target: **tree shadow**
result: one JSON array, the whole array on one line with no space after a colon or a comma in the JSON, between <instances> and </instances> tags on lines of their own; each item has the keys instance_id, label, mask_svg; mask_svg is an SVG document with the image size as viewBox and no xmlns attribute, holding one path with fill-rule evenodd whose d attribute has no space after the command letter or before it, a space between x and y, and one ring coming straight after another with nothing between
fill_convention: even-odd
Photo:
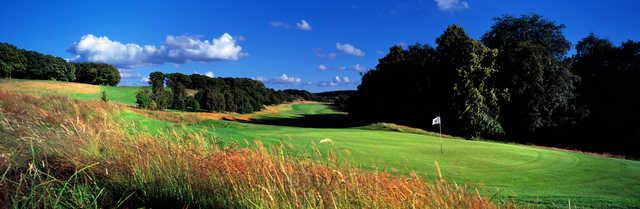
<instances>
[{"instance_id":1,"label":"tree shadow","mask_svg":"<svg viewBox=\"0 0 640 209\"><path fill-rule=\"evenodd\" d=\"M346 114L315 114L313 115L302 115L301 117L289 118L276 118L278 117L269 118L253 119L247 122L251 123L271 125L288 126L296 127L315 128L346 128L362 126L366 125L367 123L363 121L357 120Z\"/></svg>"}]
</instances>

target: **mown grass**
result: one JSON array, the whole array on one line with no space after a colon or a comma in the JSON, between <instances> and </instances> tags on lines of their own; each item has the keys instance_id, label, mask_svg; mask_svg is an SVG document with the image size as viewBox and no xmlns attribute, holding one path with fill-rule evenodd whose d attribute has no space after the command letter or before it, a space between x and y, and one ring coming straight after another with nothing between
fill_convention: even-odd
<instances>
[{"instance_id":1,"label":"mown grass","mask_svg":"<svg viewBox=\"0 0 640 209\"><path fill-rule=\"evenodd\" d=\"M36 97L0 91L0 170L3 174L0 179L0 208L137 208L141 207L158 208L498 208L492 202L482 197L472 188L449 183L442 178L426 183L419 175L395 176L388 173L363 170L333 155L330 148L322 156L318 148L299 155L291 155L285 145L266 147L256 140L251 149L222 147L216 145L217 137L209 136L206 132L172 133L172 140L121 130L131 130L135 124L123 124L111 117L125 111L123 107L96 101L76 101L63 97Z\"/></svg>"}]
</instances>

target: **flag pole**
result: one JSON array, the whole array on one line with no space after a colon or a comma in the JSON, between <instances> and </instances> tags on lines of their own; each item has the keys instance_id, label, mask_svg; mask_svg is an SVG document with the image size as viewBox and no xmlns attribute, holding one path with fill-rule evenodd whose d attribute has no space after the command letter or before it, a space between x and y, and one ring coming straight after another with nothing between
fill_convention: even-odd
<instances>
[{"instance_id":1,"label":"flag pole","mask_svg":"<svg viewBox=\"0 0 640 209\"><path fill-rule=\"evenodd\" d=\"M443 140L441 132L442 123L442 119L440 115L439 128L439 136L441 139L441 154L443 154Z\"/></svg>"}]
</instances>

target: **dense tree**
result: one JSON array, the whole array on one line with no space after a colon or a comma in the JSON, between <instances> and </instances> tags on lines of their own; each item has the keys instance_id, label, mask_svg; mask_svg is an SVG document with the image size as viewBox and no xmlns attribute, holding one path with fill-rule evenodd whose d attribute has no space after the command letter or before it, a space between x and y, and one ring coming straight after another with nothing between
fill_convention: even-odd
<instances>
[{"instance_id":1,"label":"dense tree","mask_svg":"<svg viewBox=\"0 0 640 209\"><path fill-rule=\"evenodd\" d=\"M574 84L577 78L570 70L569 62L566 61L566 54L570 47L570 43L565 38L562 33L563 26L547 20L537 15L524 15L520 17L506 16L497 18L490 31L483 35L482 41L486 46L499 50L497 61L498 71L495 78L495 84L501 91L506 93L501 101L502 123L506 131L510 136L522 139L533 136L537 129L556 126L559 118L571 108L569 102L574 96Z\"/></svg>"},{"instance_id":2,"label":"dense tree","mask_svg":"<svg viewBox=\"0 0 640 209\"><path fill-rule=\"evenodd\" d=\"M354 116L362 119L376 121L388 121L421 127L429 127L431 118L439 114L442 103L438 100L444 93L438 92L442 82L434 77L440 72L436 66L436 53L434 49L427 45L414 44L405 50L399 46L390 47L388 55L379 59L379 63L374 70L369 71L363 75L362 82L358 87L357 93L350 100L348 110Z\"/></svg>"},{"instance_id":3,"label":"dense tree","mask_svg":"<svg viewBox=\"0 0 640 209\"><path fill-rule=\"evenodd\" d=\"M164 74L160 72L154 72L150 74L150 82L152 86L153 95L151 100L157 103L158 109L163 109L167 108L190 111L199 111L222 112L226 111L244 113L252 112L260 110L265 105L277 104L288 101L291 101L293 97L283 92L266 88L263 83L255 80L244 78L212 78L198 74L186 75L179 73ZM195 95L188 95L187 90L191 90L196 91ZM170 91L164 89L165 82Z\"/></svg>"},{"instance_id":4,"label":"dense tree","mask_svg":"<svg viewBox=\"0 0 640 209\"><path fill-rule=\"evenodd\" d=\"M183 74L177 73L166 74L166 83L169 88L171 92L170 104L170 108L180 110L187 110L187 87L191 86L191 80L189 76Z\"/></svg>"},{"instance_id":5,"label":"dense tree","mask_svg":"<svg viewBox=\"0 0 640 209\"><path fill-rule=\"evenodd\" d=\"M0 77L18 78L25 79L56 80L63 81L69 81L93 84L106 85L117 85L120 79L120 75L118 70L112 66L107 64L89 63L71 63L59 57L42 54L38 52L19 49L12 45L5 43L0 43Z\"/></svg>"},{"instance_id":6,"label":"dense tree","mask_svg":"<svg viewBox=\"0 0 640 209\"><path fill-rule=\"evenodd\" d=\"M75 81L75 67L61 58L43 54L33 51L22 51L26 59L26 71L17 71L11 74L14 78L36 79L48 80L71 81Z\"/></svg>"},{"instance_id":7,"label":"dense tree","mask_svg":"<svg viewBox=\"0 0 640 209\"><path fill-rule=\"evenodd\" d=\"M22 72L26 70L26 58L21 51L14 46L9 44L0 42L0 77L7 77L12 78L12 72Z\"/></svg>"},{"instance_id":8,"label":"dense tree","mask_svg":"<svg viewBox=\"0 0 640 209\"><path fill-rule=\"evenodd\" d=\"M86 83L90 84L101 85L107 85L114 86L118 84L121 78L119 72L116 68L111 65L107 64L95 63L72 63L75 67L76 71L76 82Z\"/></svg>"},{"instance_id":9,"label":"dense tree","mask_svg":"<svg viewBox=\"0 0 640 209\"><path fill-rule=\"evenodd\" d=\"M575 130L569 134L581 139L580 143L591 149L595 148L612 150L625 151L625 154L638 155L637 148L640 144L637 139L640 138L640 111L636 111L640 104L640 99L635 96L637 89L640 89L640 42L626 41L620 46L615 46L608 40L591 34L576 44L576 54L573 60L573 71L582 78L578 90L577 104L581 118Z\"/></svg>"},{"instance_id":10,"label":"dense tree","mask_svg":"<svg viewBox=\"0 0 640 209\"><path fill-rule=\"evenodd\" d=\"M445 110L444 118L450 118L448 121L448 126L464 136L473 137L484 135L497 135L502 134L502 128L497 119L499 111L498 108L496 91L489 81L496 71L495 66L495 58L497 54L497 50L489 49L479 42L470 38L460 26L453 25L448 27L444 34L436 40L439 66L443 73L441 79L446 81L445 85L449 96L443 99L449 104Z\"/></svg>"}]
</instances>

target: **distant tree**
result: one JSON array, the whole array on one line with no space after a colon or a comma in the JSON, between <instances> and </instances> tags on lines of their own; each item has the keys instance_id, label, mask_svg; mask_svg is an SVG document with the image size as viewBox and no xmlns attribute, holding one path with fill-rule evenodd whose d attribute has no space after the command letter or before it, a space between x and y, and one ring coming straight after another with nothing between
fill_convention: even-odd
<instances>
[{"instance_id":1,"label":"distant tree","mask_svg":"<svg viewBox=\"0 0 640 209\"><path fill-rule=\"evenodd\" d=\"M187 86L191 86L191 81L190 77L183 74L177 73L174 73L165 75L167 86L170 88L171 92L170 108L181 110L187 110L187 94L186 92Z\"/></svg>"},{"instance_id":2,"label":"distant tree","mask_svg":"<svg viewBox=\"0 0 640 209\"><path fill-rule=\"evenodd\" d=\"M118 84L121 78L119 72L116 68L111 65L107 64L95 63L72 63L76 69L76 82L92 84L99 85L105 85L114 86Z\"/></svg>"},{"instance_id":3,"label":"distant tree","mask_svg":"<svg viewBox=\"0 0 640 209\"><path fill-rule=\"evenodd\" d=\"M152 92L155 94L159 94L163 92L164 92L164 88L165 78L164 74L161 72L156 72L158 71L150 73L149 78L149 84L151 84L152 88Z\"/></svg>"},{"instance_id":4,"label":"distant tree","mask_svg":"<svg viewBox=\"0 0 640 209\"><path fill-rule=\"evenodd\" d=\"M136 96L136 103L138 107L148 109L157 109L157 105L155 101L153 101L153 96L152 92L148 89L145 88L137 93Z\"/></svg>"},{"instance_id":5,"label":"distant tree","mask_svg":"<svg viewBox=\"0 0 640 209\"><path fill-rule=\"evenodd\" d=\"M437 50L440 69L444 71L442 79L448 81L446 85L450 96L444 100L448 102L448 107L444 112L445 118L450 118L447 122L449 127L454 129L461 134L470 137L475 137L485 135L497 135L502 134L503 130L497 119L498 119L499 110L496 92L489 79L496 73L495 64L495 59L497 55L497 50L489 49L479 42L470 38L460 26L452 25L435 41L438 45Z\"/></svg>"},{"instance_id":6,"label":"distant tree","mask_svg":"<svg viewBox=\"0 0 640 209\"><path fill-rule=\"evenodd\" d=\"M12 78L12 72L22 72L26 70L26 57L22 54L21 50L17 49L15 46L5 43L0 42L0 77L5 77Z\"/></svg>"},{"instance_id":7,"label":"distant tree","mask_svg":"<svg viewBox=\"0 0 640 209\"><path fill-rule=\"evenodd\" d=\"M570 102L574 97L574 84L578 79L570 70L569 64L566 60L566 54L570 47L570 43L565 38L562 33L563 26L547 20L538 15L524 15L520 17L507 16L497 18L490 31L483 35L482 41L486 46L499 50L497 61L498 71L494 82L504 95L501 99L501 117L506 133L512 137L521 139L530 138L539 128L556 126L557 117L562 117L562 113L570 109Z\"/></svg>"}]
</instances>

